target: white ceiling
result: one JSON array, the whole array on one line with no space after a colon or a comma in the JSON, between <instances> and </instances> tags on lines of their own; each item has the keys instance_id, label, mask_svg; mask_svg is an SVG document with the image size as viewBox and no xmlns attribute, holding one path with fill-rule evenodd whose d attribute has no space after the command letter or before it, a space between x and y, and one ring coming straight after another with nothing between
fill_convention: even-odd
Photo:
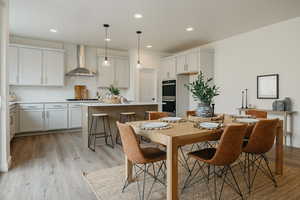
<instances>
[{"instance_id":1,"label":"white ceiling","mask_svg":"<svg viewBox=\"0 0 300 200\"><path fill-rule=\"evenodd\" d=\"M136 39L135 30L143 30L142 41L144 47L149 44L153 45L153 50L173 52L229 37L236 34L249 31L264 26L295 17L300 16L300 0L105 0L10 0L10 30L12 34L27 37L92 45L97 46L104 46L104 31L102 27L103 22L111 24L110 35L112 40L109 45L111 48L120 49L127 49L136 47ZM138 20L133 18L133 13L141 13L144 17ZM196 30L192 32L186 32L185 28L192 25ZM48 31L52 28L58 29L58 33L52 33Z\"/></svg>"}]
</instances>

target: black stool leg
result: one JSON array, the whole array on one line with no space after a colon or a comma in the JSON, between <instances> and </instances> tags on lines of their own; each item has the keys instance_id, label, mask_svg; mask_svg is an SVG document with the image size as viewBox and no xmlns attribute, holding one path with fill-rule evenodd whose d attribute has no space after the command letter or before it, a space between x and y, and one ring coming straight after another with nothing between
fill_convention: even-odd
<instances>
[{"instance_id":1,"label":"black stool leg","mask_svg":"<svg viewBox=\"0 0 300 200\"><path fill-rule=\"evenodd\" d=\"M96 135L93 134L92 132L94 123L94 117L92 117L90 131L89 131L88 146L92 151L95 151L95 147L94 149L92 148L91 147L92 137ZM97 139L94 137L94 141Z\"/></svg>"},{"instance_id":2,"label":"black stool leg","mask_svg":"<svg viewBox=\"0 0 300 200\"><path fill-rule=\"evenodd\" d=\"M105 117L106 120L105 120L107 124L105 126L105 122L104 121L105 131L106 145L110 146L110 147L114 148L114 145L111 131L110 126L110 124L109 117ZM109 136L111 140L111 144L110 144L107 142L108 138Z\"/></svg>"},{"instance_id":3,"label":"black stool leg","mask_svg":"<svg viewBox=\"0 0 300 200\"><path fill-rule=\"evenodd\" d=\"M112 146L113 149L114 147L114 143L113 139L112 134L110 123L109 116L107 119L109 134L109 136L111 140Z\"/></svg>"},{"instance_id":4,"label":"black stool leg","mask_svg":"<svg viewBox=\"0 0 300 200\"><path fill-rule=\"evenodd\" d=\"M94 134L94 152L95 150L96 145L97 133L98 125L97 118L95 119L96 121L95 120L96 123L94 132L93 136ZM99 121L99 120L98 119L98 121Z\"/></svg>"}]
</instances>

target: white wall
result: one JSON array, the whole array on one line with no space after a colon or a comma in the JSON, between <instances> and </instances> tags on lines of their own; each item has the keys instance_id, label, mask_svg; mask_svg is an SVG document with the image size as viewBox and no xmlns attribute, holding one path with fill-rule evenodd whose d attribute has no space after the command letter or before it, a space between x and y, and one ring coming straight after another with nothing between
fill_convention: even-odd
<instances>
[{"instance_id":1,"label":"white wall","mask_svg":"<svg viewBox=\"0 0 300 200\"><path fill-rule=\"evenodd\" d=\"M298 88L300 84L300 17L272 25L210 44L205 46L215 50L215 77L215 83L221 87L221 95L216 98L216 112L237 113L236 108L241 107L241 89L249 88L249 103L259 108L271 109L273 100L260 100L256 98L256 75L279 73L279 94L281 99L285 97L290 97L293 102L293 110L300 112L300 94ZM294 146L300 147L300 115L296 114L294 120Z\"/></svg>"},{"instance_id":2,"label":"white wall","mask_svg":"<svg viewBox=\"0 0 300 200\"><path fill-rule=\"evenodd\" d=\"M8 35L8 12L9 0L0 0L0 96L1 100L0 109L0 171L8 171L11 162L10 149L10 137L9 132L8 109L8 105L7 101L8 91L7 79L8 75L8 71L6 68L6 56L8 41L9 40Z\"/></svg>"}]
</instances>

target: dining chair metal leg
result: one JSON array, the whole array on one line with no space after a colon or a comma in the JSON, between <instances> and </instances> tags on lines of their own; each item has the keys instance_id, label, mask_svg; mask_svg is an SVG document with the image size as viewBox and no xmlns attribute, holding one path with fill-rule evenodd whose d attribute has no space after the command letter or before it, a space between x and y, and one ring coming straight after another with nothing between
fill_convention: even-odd
<instances>
[{"instance_id":1,"label":"dining chair metal leg","mask_svg":"<svg viewBox=\"0 0 300 200\"><path fill-rule=\"evenodd\" d=\"M247 177L246 183L250 194L254 185L255 179L257 175L258 171L259 171L272 181L274 185L274 187L277 187L278 186L275 177L272 172L269 165L269 162L266 156L263 154L253 155L255 154L250 155L250 153L246 153L246 159L245 161ZM267 168L263 167L263 163L265 163L266 167Z\"/></svg>"},{"instance_id":2,"label":"dining chair metal leg","mask_svg":"<svg viewBox=\"0 0 300 200\"><path fill-rule=\"evenodd\" d=\"M137 185L138 195L139 193L139 199L142 200L149 199L152 191L155 184L156 183L158 182L164 186L165 186L165 184L161 179L160 181L160 176L164 176L164 173L163 168L166 166L165 161L160 161L158 165L156 167L155 164L157 163L152 163L144 164L141 166L134 164L133 166L135 174L134 179ZM147 178L146 180L147 175L153 178L153 180L149 188L149 189L146 188L147 184L146 183ZM126 179L124 184L122 188L122 194L125 190L130 184L127 179ZM148 191L148 195L146 193L147 189ZM149 172L151 168L152 172Z\"/></svg>"}]
</instances>

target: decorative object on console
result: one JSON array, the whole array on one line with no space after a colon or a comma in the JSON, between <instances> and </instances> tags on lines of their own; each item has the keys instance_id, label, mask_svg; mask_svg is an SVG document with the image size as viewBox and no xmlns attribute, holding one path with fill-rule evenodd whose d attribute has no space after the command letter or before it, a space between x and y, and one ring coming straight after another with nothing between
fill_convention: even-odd
<instances>
[{"instance_id":1,"label":"decorative object on console","mask_svg":"<svg viewBox=\"0 0 300 200\"><path fill-rule=\"evenodd\" d=\"M241 108L244 108L244 90L242 90L242 104Z\"/></svg>"},{"instance_id":2,"label":"decorative object on console","mask_svg":"<svg viewBox=\"0 0 300 200\"><path fill-rule=\"evenodd\" d=\"M283 100L277 100L273 102L272 107L274 111L290 111L292 110L291 106L292 107L291 99L287 97Z\"/></svg>"},{"instance_id":3,"label":"decorative object on console","mask_svg":"<svg viewBox=\"0 0 300 200\"><path fill-rule=\"evenodd\" d=\"M278 99L279 97L279 75L277 74L272 74L268 75L263 75L257 76L257 99Z\"/></svg>"},{"instance_id":4,"label":"decorative object on console","mask_svg":"<svg viewBox=\"0 0 300 200\"><path fill-rule=\"evenodd\" d=\"M212 106L212 102L214 97L219 95L219 89L216 85L212 85L211 83L213 79L209 77L206 81L205 79L202 71L201 70L196 80L191 83L187 84L185 84L185 87L192 93L193 97L196 101L199 101L198 107L196 111L196 115L202 117L212 117L214 112Z\"/></svg>"},{"instance_id":5,"label":"decorative object on console","mask_svg":"<svg viewBox=\"0 0 300 200\"><path fill-rule=\"evenodd\" d=\"M248 90L246 87L245 92L245 107L247 110L248 106Z\"/></svg>"}]
</instances>

